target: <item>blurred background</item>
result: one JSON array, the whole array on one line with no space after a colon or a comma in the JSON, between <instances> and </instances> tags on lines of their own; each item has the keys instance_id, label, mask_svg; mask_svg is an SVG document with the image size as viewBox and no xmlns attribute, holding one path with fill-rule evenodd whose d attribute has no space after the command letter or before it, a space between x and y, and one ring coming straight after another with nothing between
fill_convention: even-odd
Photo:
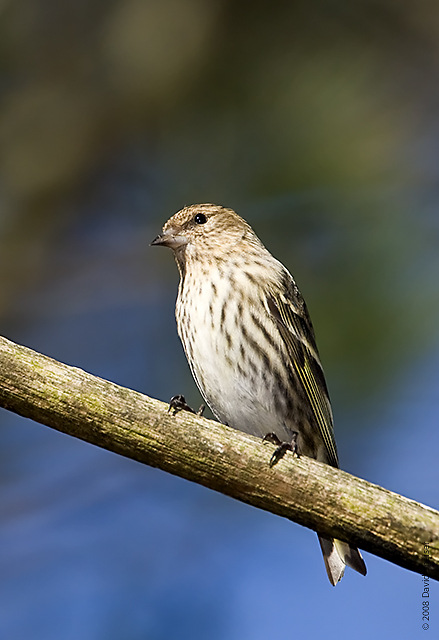
<instances>
[{"instance_id":1,"label":"blurred background","mask_svg":"<svg viewBox=\"0 0 439 640\"><path fill-rule=\"evenodd\" d=\"M439 406L439 5L432 0L294 0L290 2L227 0L0 0L0 332L8 338L90 372L161 399L183 392L194 407L200 401L176 333L174 311L178 275L170 252L148 247L166 219L185 204L208 201L231 207L247 219L270 250L291 269L309 305L332 398L342 468L433 507L439 508L438 426ZM2 410L0 423L0 637L9 640L236 640L276 638L422 638L422 578L366 553L367 579L349 571L335 590L328 584L315 533L159 471L98 449ZM431 639L439 627L439 589L431 584Z\"/></svg>"}]
</instances>

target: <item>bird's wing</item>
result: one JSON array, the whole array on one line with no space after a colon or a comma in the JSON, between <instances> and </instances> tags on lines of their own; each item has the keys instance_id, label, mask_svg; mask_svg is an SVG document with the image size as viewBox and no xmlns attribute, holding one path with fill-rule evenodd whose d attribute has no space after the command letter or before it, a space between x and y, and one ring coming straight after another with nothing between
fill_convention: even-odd
<instances>
[{"instance_id":1,"label":"bird's wing","mask_svg":"<svg viewBox=\"0 0 439 640\"><path fill-rule=\"evenodd\" d=\"M333 429L333 418L326 384L315 341L314 331L303 299L292 277L288 274L282 291L272 290L267 300L268 307L276 322L288 352L291 364L301 383L312 408L318 428L326 447L329 459L329 463L333 466L338 467L338 458Z\"/></svg>"}]
</instances>

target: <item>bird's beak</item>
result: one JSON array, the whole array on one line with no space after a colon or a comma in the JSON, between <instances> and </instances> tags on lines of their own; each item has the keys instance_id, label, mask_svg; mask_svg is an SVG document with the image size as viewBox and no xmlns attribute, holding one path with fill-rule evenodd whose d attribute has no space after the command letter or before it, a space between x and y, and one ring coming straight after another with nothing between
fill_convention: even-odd
<instances>
[{"instance_id":1,"label":"bird's beak","mask_svg":"<svg viewBox=\"0 0 439 640\"><path fill-rule=\"evenodd\" d=\"M163 234L159 234L150 244L150 246L158 246L162 245L166 246L166 239L164 235Z\"/></svg>"},{"instance_id":2,"label":"bird's beak","mask_svg":"<svg viewBox=\"0 0 439 640\"><path fill-rule=\"evenodd\" d=\"M184 245L188 244L188 239L185 235L180 235L171 229L168 230L157 236L150 244L150 246L163 246L168 247L175 250Z\"/></svg>"}]
</instances>

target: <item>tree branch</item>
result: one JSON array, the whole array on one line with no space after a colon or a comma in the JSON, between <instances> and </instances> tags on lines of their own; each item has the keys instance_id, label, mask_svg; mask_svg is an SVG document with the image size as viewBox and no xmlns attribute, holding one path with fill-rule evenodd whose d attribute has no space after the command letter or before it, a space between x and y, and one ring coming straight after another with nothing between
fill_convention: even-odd
<instances>
[{"instance_id":1,"label":"tree branch","mask_svg":"<svg viewBox=\"0 0 439 640\"><path fill-rule=\"evenodd\" d=\"M303 456L299 459L288 454L272 469L268 463L274 448L259 439L198 416L183 411L175 416L169 415L166 404L59 362L0 337L0 406L65 433L151 466L157 467L298 523L330 537L348 540L361 548L408 569L439 580L439 512L380 487Z\"/></svg>"}]
</instances>

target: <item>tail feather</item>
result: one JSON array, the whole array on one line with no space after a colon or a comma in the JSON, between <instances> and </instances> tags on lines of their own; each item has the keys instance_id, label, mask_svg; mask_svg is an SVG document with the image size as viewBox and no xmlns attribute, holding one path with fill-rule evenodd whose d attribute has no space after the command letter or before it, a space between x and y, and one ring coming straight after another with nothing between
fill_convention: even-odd
<instances>
[{"instance_id":1,"label":"tail feather","mask_svg":"<svg viewBox=\"0 0 439 640\"><path fill-rule=\"evenodd\" d=\"M357 548L352 546L348 543L335 539L334 543L338 553L345 564L362 575L365 576L367 572L366 566L361 554Z\"/></svg>"},{"instance_id":2,"label":"tail feather","mask_svg":"<svg viewBox=\"0 0 439 640\"><path fill-rule=\"evenodd\" d=\"M340 581L344 574L345 566L347 565L361 574L366 576L367 570L364 561L358 549L345 542L334 539L329 539L318 536L329 580L334 587Z\"/></svg>"}]
</instances>

